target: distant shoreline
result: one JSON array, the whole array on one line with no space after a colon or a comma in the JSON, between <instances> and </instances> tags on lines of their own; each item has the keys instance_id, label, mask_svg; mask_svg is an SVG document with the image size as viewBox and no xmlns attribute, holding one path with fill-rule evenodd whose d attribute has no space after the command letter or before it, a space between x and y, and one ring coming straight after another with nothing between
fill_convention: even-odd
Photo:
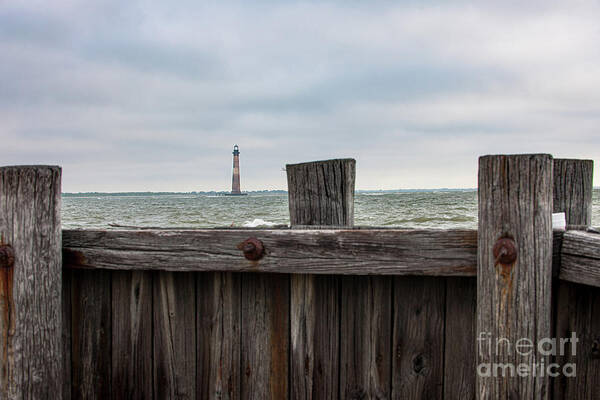
<instances>
[{"instance_id":1,"label":"distant shoreline","mask_svg":"<svg viewBox=\"0 0 600 400\"><path fill-rule=\"evenodd\" d=\"M100 196L139 196L184 195L217 196L224 195L230 193L225 191L194 191L192 192L90 192L68 193L62 193L62 197L77 197ZM476 191L476 188L440 188L438 189L402 189L380 190L357 190L354 192L358 194L385 193L396 193L433 192L446 192L469 191ZM271 194L276 195L288 193L284 190L264 190L262 191L243 191L249 195L258 195Z\"/></svg>"}]
</instances>

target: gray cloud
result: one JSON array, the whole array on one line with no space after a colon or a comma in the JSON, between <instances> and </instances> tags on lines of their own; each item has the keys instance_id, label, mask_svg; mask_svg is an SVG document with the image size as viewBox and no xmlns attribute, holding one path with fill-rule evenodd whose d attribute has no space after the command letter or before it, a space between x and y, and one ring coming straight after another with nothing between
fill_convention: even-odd
<instances>
[{"instance_id":1,"label":"gray cloud","mask_svg":"<svg viewBox=\"0 0 600 400\"><path fill-rule=\"evenodd\" d=\"M364 188L431 187L475 187L478 156L487 153L550 152L560 157L599 158L600 83L599 20L600 6L594 2L531 2L527 4L494 2L440 4L435 2L339 2L241 2L157 4L149 2L58 2L49 7L42 2L0 4L0 136L5 144L0 150L3 163L50 163L64 166L64 191L177 190L227 189L229 183L231 146L236 143L241 146L243 186L248 189L285 188L285 174L280 169L287 163L334 157L357 157L357 187Z\"/></svg>"}]
</instances>

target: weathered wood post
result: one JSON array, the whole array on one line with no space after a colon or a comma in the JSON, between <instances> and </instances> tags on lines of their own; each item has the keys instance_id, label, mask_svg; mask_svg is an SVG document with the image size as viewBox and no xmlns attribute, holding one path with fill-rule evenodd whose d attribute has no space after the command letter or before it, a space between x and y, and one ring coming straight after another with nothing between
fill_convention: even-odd
<instances>
[{"instance_id":1,"label":"weathered wood post","mask_svg":"<svg viewBox=\"0 0 600 400\"><path fill-rule=\"evenodd\" d=\"M529 155L502 155L484 156L479 159L479 183L478 190L479 212L478 234L477 351L478 355L477 376L477 399L541 399L549 397L548 373L539 374L548 365L549 357L545 350L539 351L538 342L542 339L551 337L552 221L552 198L553 164L552 156L543 154Z\"/></svg>"},{"instance_id":2,"label":"weathered wood post","mask_svg":"<svg viewBox=\"0 0 600 400\"><path fill-rule=\"evenodd\" d=\"M553 175L554 179L553 190L553 213L565 212L566 220L567 225L577 225L590 226L592 222L593 166L593 160L561 159L554 159L554 171Z\"/></svg>"},{"instance_id":3,"label":"weathered wood post","mask_svg":"<svg viewBox=\"0 0 600 400\"><path fill-rule=\"evenodd\" d=\"M555 335L558 339L570 337L573 332L577 335L578 341L575 355L570 345L566 347L564 354L557 354L556 361L561 367L569 363L576 365L576 377L568 377L561 373L554 381L554 398L565 398L590 399L597 395L596 385L591 384L598 376L598 361L594 356L597 352L594 343L597 339L600 331L600 323L594 311L595 304L600 304L600 291L596 288L560 280L553 285L556 291L553 295L557 298L555 311L556 325ZM587 227L592 224L593 164L593 160L554 159L554 172L553 213L565 212L567 226ZM562 234L554 236L558 246L559 255Z\"/></svg>"},{"instance_id":4,"label":"weathered wood post","mask_svg":"<svg viewBox=\"0 0 600 400\"><path fill-rule=\"evenodd\" d=\"M60 214L61 194L61 168L48 166L0 167L0 233L3 254L12 257L0 257L0 356L1 363L0 384L0 399L62 399L63 366L61 332L61 309L62 271Z\"/></svg>"},{"instance_id":5,"label":"weathered wood post","mask_svg":"<svg viewBox=\"0 0 600 400\"><path fill-rule=\"evenodd\" d=\"M339 299L340 291L340 279L336 276L291 275L291 394L292 398L336 398L338 394L338 378L340 319ZM323 225L352 226L354 218L354 201L355 159L340 159L287 165L287 171L290 219L292 227L300 225Z\"/></svg>"},{"instance_id":6,"label":"weathered wood post","mask_svg":"<svg viewBox=\"0 0 600 400\"><path fill-rule=\"evenodd\" d=\"M584 229L590 226L592 222L593 167L593 160L562 159L554 159L553 187L553 213L565 213L565 220L567 225L567 229ZM564 231L558 230L554 232L553 257L553 275L557 276L560 268L561 260L561 250Z\"/></svg>"}]
</instances>

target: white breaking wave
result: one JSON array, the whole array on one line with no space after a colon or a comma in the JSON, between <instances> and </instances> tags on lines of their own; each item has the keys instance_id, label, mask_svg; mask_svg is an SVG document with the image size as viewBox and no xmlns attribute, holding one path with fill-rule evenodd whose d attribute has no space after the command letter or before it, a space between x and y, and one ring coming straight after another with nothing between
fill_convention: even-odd
<instances>
[{"instance_id":1,"label":"white breaking wave","mask_svg":"<svg viewBox=\"0 0 600 400\"><path fill-rule=\"evenodd\" d=\"M252 221L246 221L243 225L244 227L248 227L267 226L271 226L275 225L275 223L263 220L264 219L255 219Z\"/></svg>"}]
</instances>

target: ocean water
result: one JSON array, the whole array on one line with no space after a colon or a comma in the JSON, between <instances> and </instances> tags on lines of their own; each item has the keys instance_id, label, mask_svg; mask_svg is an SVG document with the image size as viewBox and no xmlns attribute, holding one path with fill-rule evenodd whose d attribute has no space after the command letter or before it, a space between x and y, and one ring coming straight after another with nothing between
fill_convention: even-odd
<instances>
[{"instance_id":1,"label":"ocean water","mask_svg":"<svg viewBox=\"0 0 600 400\"><path fill-rule=\"evenodd\" d=\"M184 228L273 226L289 224L289 218L287 194L252 195L240 197L212 196L185 194L171 195L117 196L62 196L62 224L65 229L116 229L113 225L148 227L180 227ZM355 225L368 226L389 226L407 228L477 228L477 192L473 190L464 191L435 191L380 193L357 193L355 197ZM593 199L593 226L600 226L600 190L594 190Z\"/></svg>"}]
</instances>

